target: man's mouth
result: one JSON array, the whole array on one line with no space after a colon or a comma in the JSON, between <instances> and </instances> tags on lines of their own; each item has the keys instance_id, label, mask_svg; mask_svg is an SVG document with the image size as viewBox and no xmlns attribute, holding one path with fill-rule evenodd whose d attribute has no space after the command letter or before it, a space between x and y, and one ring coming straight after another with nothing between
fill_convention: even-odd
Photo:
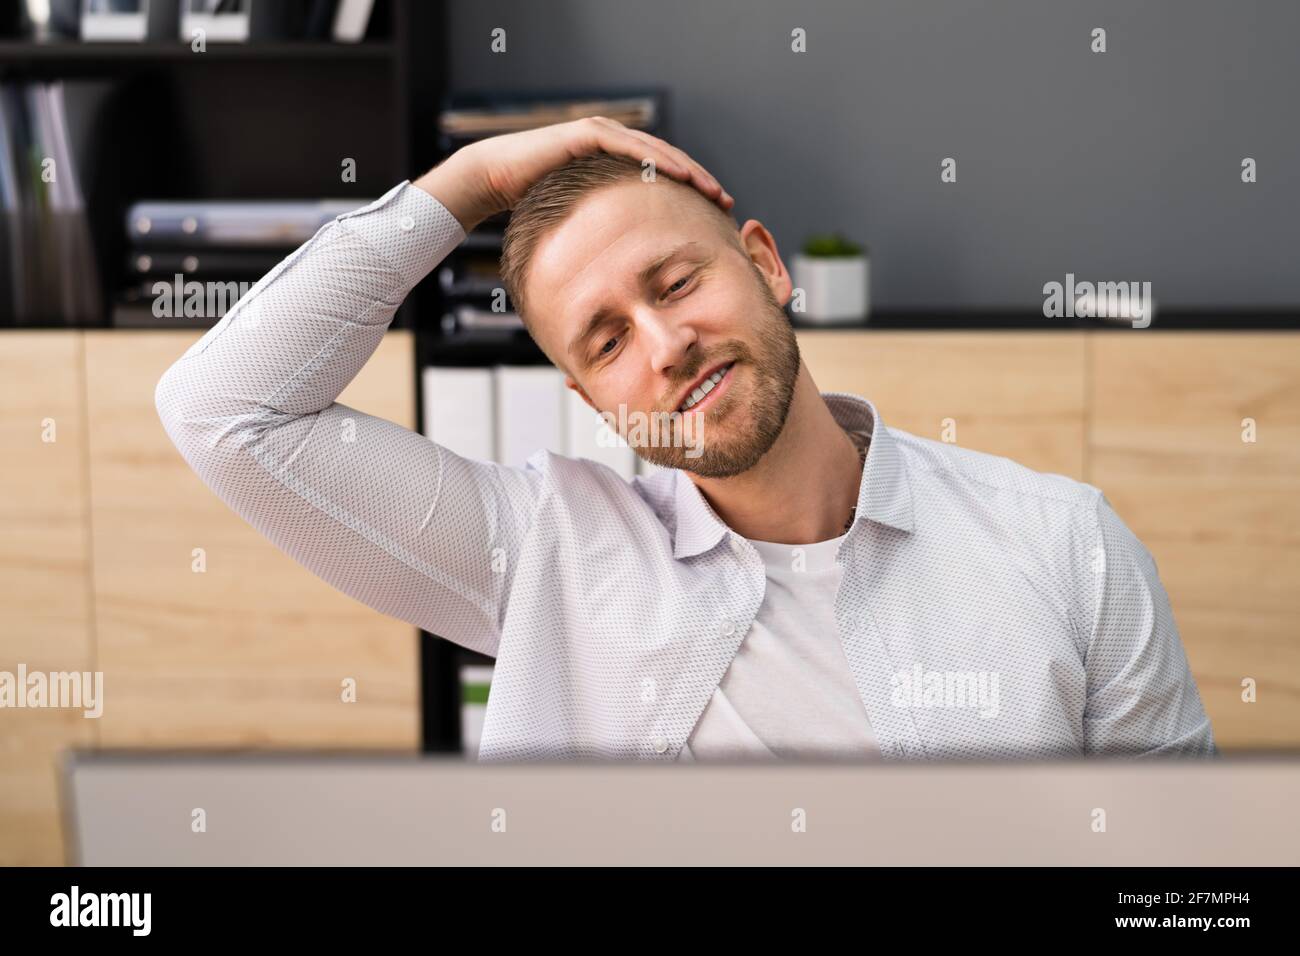
<instances>
[{"instance_id":1,"label":"man's mouth","mask_svg":"<svg viewBox=\"0 0 1300 956\"><path fill-rule=\"evenodd\" d=\"M710 393L722 383L733 366L735 362L728 362L719 366L703 377L689 393L678 407L678 412L687 412L705 400Z\"/></svg>"}]
</instances>

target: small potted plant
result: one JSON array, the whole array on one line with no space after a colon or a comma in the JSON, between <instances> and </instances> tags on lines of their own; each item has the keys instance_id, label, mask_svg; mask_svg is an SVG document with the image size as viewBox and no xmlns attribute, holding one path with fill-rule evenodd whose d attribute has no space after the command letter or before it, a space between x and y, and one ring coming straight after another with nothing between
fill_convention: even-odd
<instances>
[{"instance_id":1,"label":"small potted plant","mask_svg":"<svg viewBox=\"0 0 1300 956\"><path fill-rule=\"evenodd\" d=\"M813 324L849 324L865 322L868 316L869 300L869 264L866 247L853 243L837 233L810 237L794 258L793 281L797 291L791 306L797 320Z\"/></svg>"}]
</instances>

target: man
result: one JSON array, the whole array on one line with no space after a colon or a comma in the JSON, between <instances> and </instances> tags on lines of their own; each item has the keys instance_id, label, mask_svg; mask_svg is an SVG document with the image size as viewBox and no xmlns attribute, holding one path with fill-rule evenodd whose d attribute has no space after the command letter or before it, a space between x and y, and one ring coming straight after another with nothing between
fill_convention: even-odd
<instances>
[{"instance_id":1,"label":"man","mask_svg":"<svg viewBox=\"0 0 1300 956\"><path fill-rule=\"evenodd\" d=\"M737 228L729 194L691 158L663 141L600 117L489 139L465 147L423 177L326 226L264 278L164 374L155 397L167 432L193 468L229 505L305 567L370 606L497 659L478 758L485 760L596 758L662 760L1006 758L1215 753L1214 740L1151 557L1094 487L887 428L866 399L817 389L782 310L792 286L771 234L754 219ZM664 469L628 482L606 467L540 450L520 469L464 458L413 433L334 401L377 346L402 298L485 217L514 209L502 259L503 280L536 342L595 411L667 418L676 440L696 421L700 443L637 448Z\"/></svg>"}]
</instances>

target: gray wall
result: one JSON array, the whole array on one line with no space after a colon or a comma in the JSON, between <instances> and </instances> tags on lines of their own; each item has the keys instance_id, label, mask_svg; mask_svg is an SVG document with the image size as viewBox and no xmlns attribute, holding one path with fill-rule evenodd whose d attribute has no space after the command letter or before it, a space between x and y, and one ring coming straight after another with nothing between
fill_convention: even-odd
<instances>
[{"instance_id":1,"label":"gray wall","mask_svg":"<svg viewBox=\"0 0 1300 956\"><path fill-rule=\"evenodd\" d=\"M736 199L738 219L757 218L773 231L787 260L808 233L838 229L872 247L873 307L1042 307L1042 285L1072 272L1081 280L1150 280L1158 308L1273 307L1299 304L1296 219L1300 198L1300 4L1294 0L1090 0L1085 4L1057 0L836 2L759 0L451 0L452 85L459 90L605 85L666 85L673 93L673 139L715 173ZM508 31L508 53L491 54L488 31L500 25ZM958 183L941 184L938 164L949 155L958 161ZM1242 184L1239 163L1247 155L1258 160L1258 183ZM1090 53L1090 31L1107 28L1108 53ZM807 29L808 53L790 52L790 30Z\"/></svg>"}]
</instances>

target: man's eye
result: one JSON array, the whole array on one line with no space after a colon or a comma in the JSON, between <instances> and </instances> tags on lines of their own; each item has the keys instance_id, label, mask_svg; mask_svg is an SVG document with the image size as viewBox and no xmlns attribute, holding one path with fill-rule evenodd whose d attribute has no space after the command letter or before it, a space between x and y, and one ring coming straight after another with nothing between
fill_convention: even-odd
<instances>
[{"instance_id":1,"label":"man's eye","mask_svg":"<svg viewBox=\"0 0 1300 956\"><path fill-rule=\"evenodd\" d=\"M689 282L692 276L688 275L683 277L676 282L665 291L665 294L669 294L677 290L685 283Z\"/></svg>"},{"instance_id":2,"label":"man's eye","mask_svg":"<svg viewBox=\"0 0 1300 956\"><path fill-rule=\"evenodd\" d=\"M611 343L616 343L618 340L617 336L607 341L598 354L602 356L609 354L608 347Z\"/></svg>"}]
</instances>

